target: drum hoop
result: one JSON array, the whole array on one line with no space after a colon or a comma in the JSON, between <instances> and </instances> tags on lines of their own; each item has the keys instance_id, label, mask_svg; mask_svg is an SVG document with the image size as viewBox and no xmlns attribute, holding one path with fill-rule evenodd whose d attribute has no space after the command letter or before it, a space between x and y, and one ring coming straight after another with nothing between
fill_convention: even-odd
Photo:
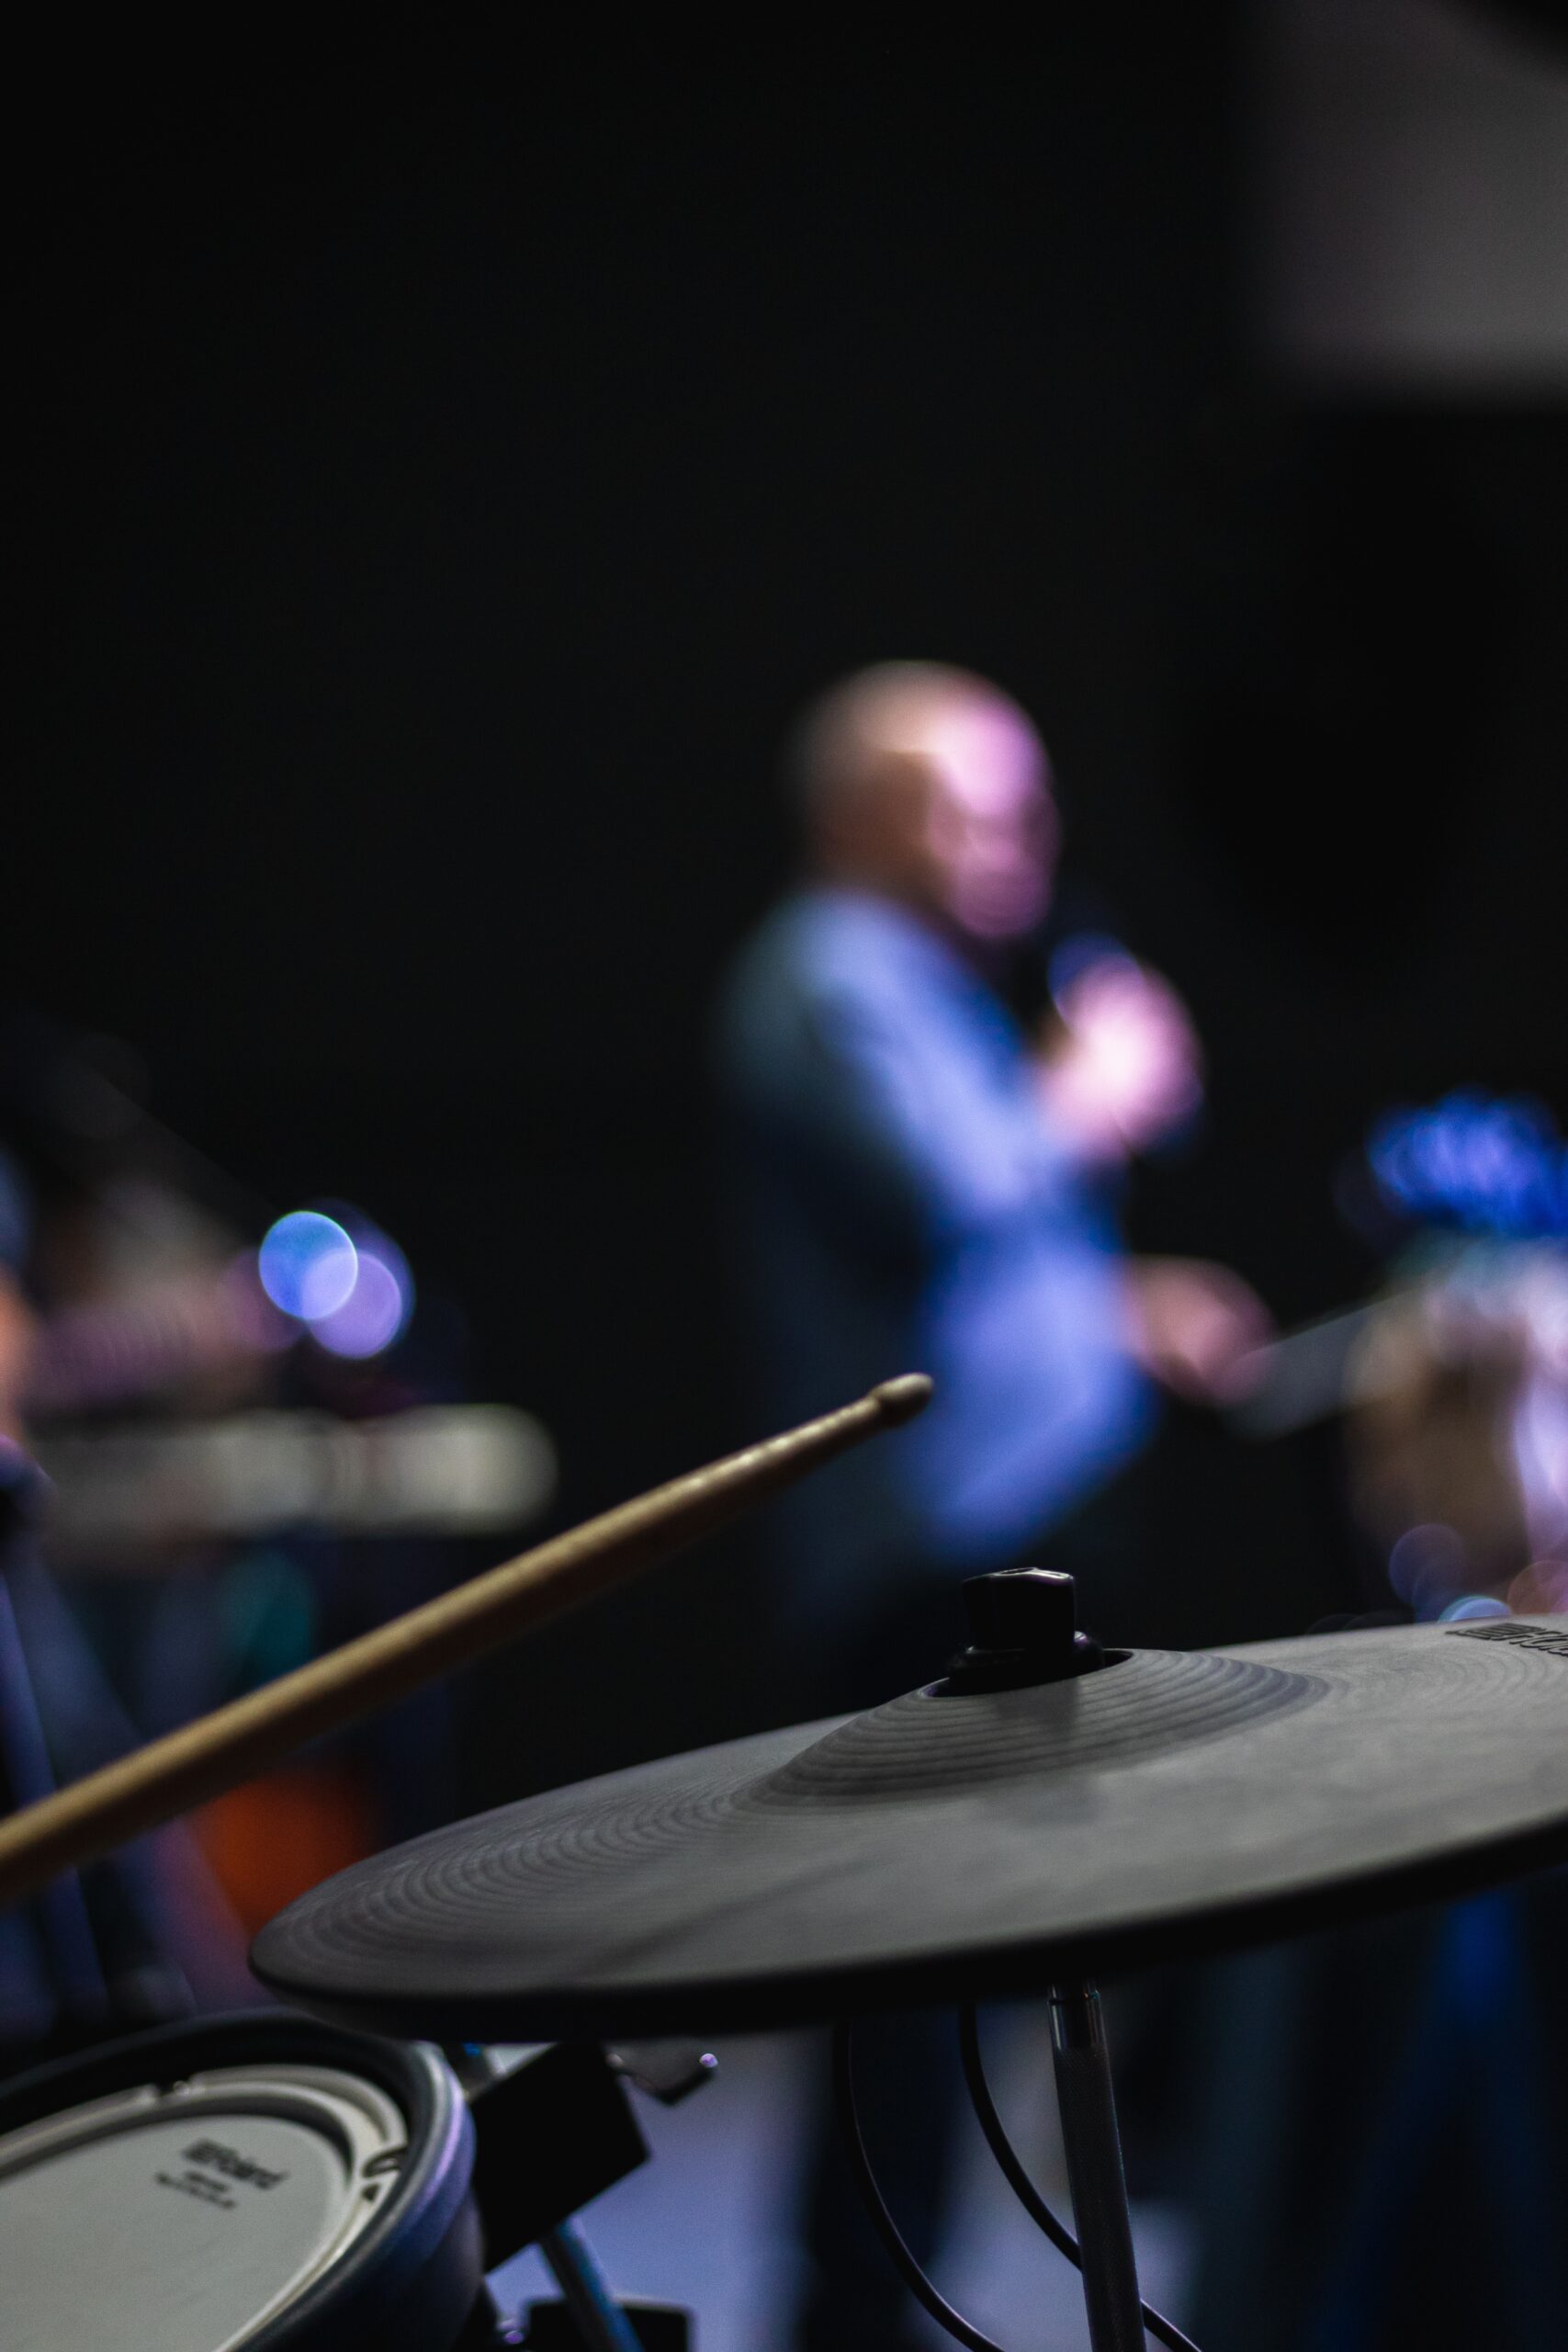
<instances>
[{"instance_id":1,"label":"drum hoop","mask_svg":"<svg viewBox=\"0 0 1568 2352\"><path fill-rule=\"evenodd\" d=\"M41 2066L0 2086L0 2135L117 2092L178 2080L213 2067L314 2063L366 2078L394 2099L407 2121L409 2155L368 2223L298 2297L244 2339L245 2352L336 2352L381 2327L389 2342L450 2342L482 2294L484 2262L479 2220L470 2193L475 2145L473 2123L457 2080L434 2051L322 2023L299 2012L281 2008L221 2014L154 2028Z\"/></svg>"}]
</instances>

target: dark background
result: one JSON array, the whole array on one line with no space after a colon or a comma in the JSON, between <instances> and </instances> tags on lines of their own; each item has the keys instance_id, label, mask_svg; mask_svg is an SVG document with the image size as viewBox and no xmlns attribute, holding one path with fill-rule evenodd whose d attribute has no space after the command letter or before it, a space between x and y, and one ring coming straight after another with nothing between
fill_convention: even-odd
<instances>
[{"instance_id":1,"label":"dark background","mask_svg":"<svg viewBox=\"0 0 1568 2352\"><path fill-rule=\"evenodd\" d=\"M5 944L17 1001L130 1040L148 1057L154 1110L281 1208L329 1192L362 1202L468 1314L477 1390L538 1409L559 1441L570 1518L750 1433L714 1222L703 1033L723 961L788 871L774 747L800 700L839 672L889 653L949 658L998 676L1042 718L1070 810L1072 862L1190 996L1211 1052L1212 1112L1199 1149L1139 1179L1130 1214L1139 1241L1226 1255L1289 1321L1357 1295L1374 1262L1334 1209L1333 1173L1375 1109L1462 1081L1561 1093L1567 484L1563 416L1536 406L1310 394L1279 379L1254 349L1247 43L1230 10L1042 9L1025 36L906 28L883 43L762 30L716 46L593 20L574 36L483 8L378 13L354 37L255 18L239 38L62 31L14 89L18 730L6 829ZM538 1642L471 1686L475 1789L501 1790L756 1722L769 1702L746 1638L764 1567L738 1542ZM1149 1638L1219 1639L1299 1629L1348 1589L1327 1441L1248 1450L1194 1415L1173 1424L1148 1487Z\"/></svg>"}]
</instances>

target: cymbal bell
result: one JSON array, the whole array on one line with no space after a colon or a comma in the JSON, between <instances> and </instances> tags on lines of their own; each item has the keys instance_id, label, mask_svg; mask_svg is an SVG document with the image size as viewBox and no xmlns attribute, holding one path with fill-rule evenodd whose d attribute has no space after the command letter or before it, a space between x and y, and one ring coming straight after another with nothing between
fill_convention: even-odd
<instances>
[{"instance_id":1,"label":"cymbal bell","mask_svg":"<svg viewBox=\"0 0 1568 2352\"><path fill-rule=\"evenodd\" d=\"M1122 1652L1095 1670L1032 1687L911 1692L865 1714L770 1733L615 1774L455 1824L349 1870L303 1897L262 1931L252 1958L258 1975L289 2000L335 2018L446 2041L748 2030L820 2020L892 2004L1041 1991L1052 1979L1237 1946L1433 1894L1464 1894L1568 1853L1568 1618L1360 1631L1201 1653Z\"/></svg>"}]
</instances>

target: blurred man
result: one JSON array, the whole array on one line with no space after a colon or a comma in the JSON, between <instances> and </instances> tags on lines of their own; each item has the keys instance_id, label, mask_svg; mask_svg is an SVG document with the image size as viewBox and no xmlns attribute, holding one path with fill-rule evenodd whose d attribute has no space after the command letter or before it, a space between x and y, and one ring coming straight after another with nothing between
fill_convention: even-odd
<instances>
[{"instance_id":1,"label":"blurred man","mask_svg":"<svg viewBox=\"0 0 1568 2352\"><path fill-rule=\"evenodd\" d=\"M762 1375L784 1419L822 1408L900 1366L932 1374L937 1401L918 1425L801 1488L794 1509L792 1589L802 1623L835 1632L850 1702L898 1687L898 1661L876 1650L923 1594L942 1597L951 1635L953 1577L1014 1560L1137 1451L1153 1422L1152 1376L1192 1396L1217 1393L1259 1334L1261 1312L1243 1283L1219 1268L1123 1256L1113 1215L1114 1179L1124 1161L1188 1119L1201 1096L1201 1054L1187 1013L1168 983L1106 942L1087 950L1040 1037L1022 1035L993 986L993 959L1047 911L1059 831L1043 748L1024 713L995 686L957 670L899 662L867 671L834 689L807 715L794 752L812 873L744 951L724 1005L719 1055L736 1144L735 1189Z\"/></svg>"},{"instance_id":2,"label":"blurred man","mask_svg":"<svg viewBox=\"0 0 1568 2352\"><path fill-rule=\"evenodd\" d=\"M852 676L807 713L793 754L811 872L744 951L722 1008L719 1069L733 1128L735 1198L761 1376L781 1421L827 1408L897 1369L928 1370L937 1396L922 1420L799 1487L784 1508L794 1700L820 1712L867 1706L937 1674L963 1636L956 1578L1019 1560L1135 1453L1151 1430L1156 1381L1201 1397L1223 1391L1264 1326L1253 1294L1221 1268L1125 1258L1113 1216L1114 1180L1125 1161L1188 1120L1201 1097L1201 1053L1186 1011L1167 982L1109 943L1085 945L1040 1036L1025 1035L997 992L997 959L1043 922L1052 892L1059 829L1044 749L1026 715L995 685L953 668L896 662ZM941 2199L945 2091L938 2058L889 2040L882 2064L866 2035L867 2112L897 2106L893 2203L918 2252L929 2251ZM803 2340L813 2347L896 2343L904 2297L863 2240L824 2160L812 2229L819 2278Z\"/></svg>"}]
</instances>

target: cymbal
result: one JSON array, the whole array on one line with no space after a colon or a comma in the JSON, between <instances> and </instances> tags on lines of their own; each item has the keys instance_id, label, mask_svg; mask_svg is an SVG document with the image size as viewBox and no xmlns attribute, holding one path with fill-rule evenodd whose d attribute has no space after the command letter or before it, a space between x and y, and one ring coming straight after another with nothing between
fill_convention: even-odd
<instances>
[{"instance_id":1,"label":"cymbal","mask_svg":"<svg viewBox=\"0 0 1568 2352\"><path fill-rule=\"evenodd\" d=\"M1132 1651L1068 1680L950 1695L931 1685L863 1715L773 1732L609 1776L460 1822L353 1868L303 1897L264 1929L252 1956L258 1975L291 2001L333 2018L444 2041L746 2030L814 2021L891 2004L1041 1991L1053 1978L1237 1946L1425 1896L1470 1892L1568 1852L1568 1617L1360 1631L1199 1653Z\"/></svg>"}]
</instances>

